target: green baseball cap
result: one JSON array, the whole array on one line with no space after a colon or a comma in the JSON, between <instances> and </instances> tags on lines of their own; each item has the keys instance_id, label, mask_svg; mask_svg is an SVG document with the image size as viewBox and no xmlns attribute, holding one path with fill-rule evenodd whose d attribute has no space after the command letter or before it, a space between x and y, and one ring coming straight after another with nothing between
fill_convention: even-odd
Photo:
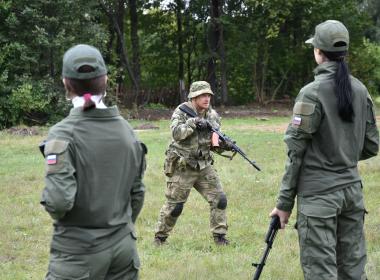
<instances>
[{"instance_id":1,"label":"green baseball cap","mask_svg":"<svg viewBox=\"0 0 380 280\"><path fill-rule=\"evenodd\" d=\"M313 38L308 39L305 43L312 44L316 48L329 52L336 52L347 51L349 47L349 33L346 27L340 22L336 20L328 20L322 23L321 23L315 27L315 33Z\"/></svg>"},{"instance_id":2,"label":"green baseball cap","mask_svg":"<svg viewBox=\"0 0 380 280\"><path fill-rule=\"evenodd\" d=\"M190 99L206 93L213 95L215 95L214 94L211 89L211 87L209 83L205 81L195 81L197 82L193 82L190 87L190 91L188 95L188 99Z\"/></svg>"},{"instance_id":3,"label":"green baseball cap","mask_svg":"<svg viewBox=\"0 0 380 280\"><path fill-rule=\"evenodd\" d=\"M90 79L105 75L107 74L107 69L103 58L101 54L98 49L92 46L84 44L80 44L70 48L70 49L66 51L63 57L62 76L65 78L82 79ZM94 70L90 72L79 72L80 67L85 65L91 66Z\"/></svg>"}]
</instances>

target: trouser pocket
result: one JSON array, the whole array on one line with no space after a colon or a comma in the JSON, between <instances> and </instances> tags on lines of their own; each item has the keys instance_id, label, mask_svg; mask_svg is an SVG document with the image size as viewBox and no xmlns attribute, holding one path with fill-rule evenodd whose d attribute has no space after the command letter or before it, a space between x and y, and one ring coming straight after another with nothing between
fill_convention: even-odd
<instances>
[{"instance_id":1,"label":"trouser pocket","mask_svg":"<svg viewBox=\"0 0 380 280\"><path fill-rule=\"evenodd\" d=\"M336 226L337 212L335 208L326 207L320 206L306 205L302 205L300 211L297 223L297 225L300 235L302 238L302 242L309 244L329 244L331 245L336 243Z\"/></svg>"},{"instance_id":2,"label":"trouser pocket","mask_svg":"<svg viewBox=\"0 0 380 280\"><path fill-rule=\"evenodd\" d=\"M90 275L90 271L86 264L85 260L79 255L74 255L66 253L61 252L53 249L51 252L48 273L46 276L45 280L80 280L89 279Z\"/></svg>"},{"instance_id":3,"label":"trouser pocket","mask_svg":"<svg viewBox=\"0 0 380 280\"><path fill-rule=\"evenodd\" d=\"M335 250L336 242L337 212L335 208L311 205L300 205L297 220L297 228L299 236L300 250L300 259L304 273L305 279L335 279L336 275L336 254Z\"/></svg>"}]
</instances>

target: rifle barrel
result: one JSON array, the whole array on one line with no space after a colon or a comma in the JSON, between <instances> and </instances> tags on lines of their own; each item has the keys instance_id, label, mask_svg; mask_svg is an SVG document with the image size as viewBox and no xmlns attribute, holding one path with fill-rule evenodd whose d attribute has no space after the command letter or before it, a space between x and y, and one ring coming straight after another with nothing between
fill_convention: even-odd
<instances>
[{"instance_id":1,"label":"rifle barrel","mask_svg":"<svg viewBox=\"0 0 380 280\"><path fill-rule=\"evenodd\" d=\"M260 277L262 271L266 263L266 260L272 247L275 238L278 231L281 227L280 219L277 215L272 217L268 231L265 238L265 242L267 243L267 246L263 255L260 261L260 263L256 264L252 264L256 267L256 271L254 275L253 280L258 280Z\"/></svg>"}]
</instances>

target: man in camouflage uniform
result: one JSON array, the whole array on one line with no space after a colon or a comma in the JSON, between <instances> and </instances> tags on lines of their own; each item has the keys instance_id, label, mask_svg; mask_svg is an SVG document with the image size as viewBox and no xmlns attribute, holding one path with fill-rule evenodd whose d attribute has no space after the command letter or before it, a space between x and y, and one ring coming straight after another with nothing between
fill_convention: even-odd
<instances>
[{"instance_id":1,"label":"man in camouflage uniform","mask_svg":"<svg viewBox=\"0 0 380 280\"><path fill-rule=\"evenodd\" d=\"M158 245L164 244L170 232L173 228L193 187L207 200L210 206L210 226L216 245L228 245L229 241L225 237L228 229L226 215L227 199L213 165L213 159L211 154L211 150L215 151L219 153L230 149L230 143L220 143L219 147L212 148L211 142L212 134L207 125L206 120L212 124L215 128L220 128L220 118L216 112L210 106L211 96L214 95L208 83L204 81L197 81L192 84L190 88L190 92L188 96L189 100L177 107L172 116L171 121L172 141L166 152L166 158L164 166L164 171L167 178L167 186L165 194L167 199L160 212L159 220L155 232L155 237L154 242ZM181 105L186 105L199 115L195 118L190 117L179 109ZM216 140L216 147L219 143Z\"/></svg>"}]
</instances>

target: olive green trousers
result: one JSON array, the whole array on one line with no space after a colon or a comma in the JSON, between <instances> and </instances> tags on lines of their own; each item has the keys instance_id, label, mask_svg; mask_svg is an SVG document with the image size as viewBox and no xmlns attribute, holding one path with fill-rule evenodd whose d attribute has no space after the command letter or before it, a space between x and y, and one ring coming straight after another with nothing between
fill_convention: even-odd
<instances>
[{"instance_id":1,"label":"olive green trousers","mask_svg":"<svg viewBox=\"0 0 380 280\"><path fill-rule=\"evenodd\" d=\"M140 262L136 247L136 240L131 233L111 247L105 250L91 254L71 254L62 252L52 249L51 251L48 271L45 280L80 280L84 279L93 280L137 280Z\"/></svg>"},{"instance_id":2,"label":"olive green trousers","mask_svg":"<svg viewBox=\"0 0 380 280\"><path fill-rule=\"evenodd\" d=\"M299 237L300 251L300 258L305 280L363 280L367 279L364 271L366 262L366 247L363 227L365 211L361 184L359 181L333 193L309 196L307 197L298 196L297 202L298 206L297 221L297 228Z\"/></svg>"}]
</instances>

